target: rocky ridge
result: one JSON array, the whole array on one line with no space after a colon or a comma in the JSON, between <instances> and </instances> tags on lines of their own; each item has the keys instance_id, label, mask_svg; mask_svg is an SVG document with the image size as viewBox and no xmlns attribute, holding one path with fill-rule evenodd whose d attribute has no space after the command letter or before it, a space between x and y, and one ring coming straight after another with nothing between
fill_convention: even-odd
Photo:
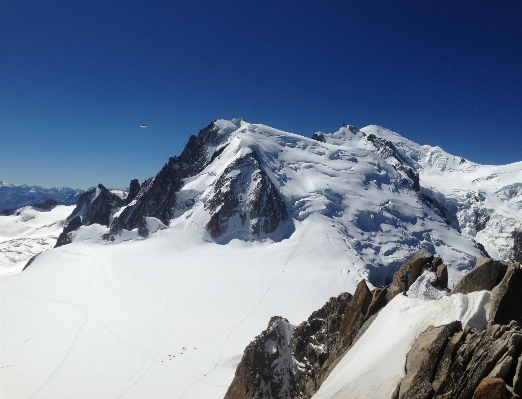
<instances>
[{"instance_id":1,"label":"rocky ridge","mask_svg":"<svg viewBox=\"0 0 522 399\"><path fill-rule=\"evenodd\" d=\"M85 192L81 195L75 208L71 214L66 220L66 224L63 231L58 238L55 248L71 242L71 233L82 226L88 226L92 224L98 224L106 226L110 225L112 217L117 210L125 203L118 195L111 192L100 183L97 187Z\"/></svg>"},{"instance_id":2,"label":"rocky ridge","mask_svg":"<svg viewBox=\"0 0 522 399\"><path fill-rule=\"evenodd\" d=\"M353 296L347 293L331 299L320 309L312 314L308 320L294 328L286 319L278 317L271 320L267 329L247 347L225 399L258 398L310 399L342 358L364 333L382 308L404 288L399 277L404 270L409 269L412 285L425 269L439 271L437 281L444 285L443 262L425 250L420 250L413 254L394 276L394 280L390 285L369 290L364 280L360 282ZM406 358L406 374L398 388L398 398L419 398L472 399L474 392L485 392L489 379L500 378L504 385L500 389L507 398L514 398L521 394L522 334L516 321L522 317L522 295L519 290L522 274L519 264L507 264L482 257L463 283L457 285L451 295L490 289L493 297L489 315L489 324L484 331L475 331L458 321L437 327L429 327L414 343ZM278 345L272 345L268 342L284 335L276 331L292 332L292 339L277 339ZM291 389L279 389L283 376ZM274 374L275 366L283 364L285 368L277 368L278 372ZM267 394L266 387L278 387ZM255 383L251 376L259 376ZM289 352L293 360L289 361Z\"/></svg>"}]
</instances>

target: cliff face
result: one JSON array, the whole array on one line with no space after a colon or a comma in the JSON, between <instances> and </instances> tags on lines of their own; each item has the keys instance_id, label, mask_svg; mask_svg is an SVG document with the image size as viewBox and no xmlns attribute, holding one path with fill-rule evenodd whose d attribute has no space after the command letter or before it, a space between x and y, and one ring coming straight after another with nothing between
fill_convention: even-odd
<instances>
[{"instance_id":1,"label":"cliff face","mask_svg":"<svg viewBox=\"0 0 522 399\"><path fill-rule=\"evenodd\" d=\"M147 235L148 233L144 217L154 217L160 220L163 224L168 225L173 215L177 199L177 194L183 186L183 179L195 175L200 172L217 156L219 149L215 149L223 143L228 135L212 122L210 125L200 131L197 136L191 136L186 146L180 156L171 157L157 175L143 183L138 193L134 195L134 203L130 203L114 221L111 226L111 232L116 233L122 229L131 230L137 227L141 235Z\"/></svg>"},{"instance_id":2,"label":"cliff face","mask_svg":"<svg viewBox=\"0 0 522 399\"><path fill-rule=\"evenodd\" d=\"M239 235L245 237L267 235L274 232L283 222L289 219L285 205L276 188L260 165L260 160L256 152L252 150L229 165L218 179L213 188L213 192L205 207L209 211L211 216L206 228L214 239L224 236L228 232L233 233L235 238Z\"/></svg>"}]
</instances>

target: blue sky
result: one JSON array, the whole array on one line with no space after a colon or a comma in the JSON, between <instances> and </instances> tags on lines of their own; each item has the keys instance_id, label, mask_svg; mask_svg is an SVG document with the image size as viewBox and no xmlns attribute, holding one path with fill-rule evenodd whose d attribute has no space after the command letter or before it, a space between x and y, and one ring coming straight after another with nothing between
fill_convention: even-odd
<instances>
[{"instance_id":1,"label":"blue sky","mask_svg":"<svg viewBox=\"0 0 522 399\"><path fill-rule=\"evenodd\" d=\"M498 164L522 161L522 0L505 1L371 1L225 1L51 1L2 0L0 12L0 180L22 184L86 188L101 183L109 187L126 187L133 177L141 181L156 174L169 157L180 154L189 137L216 119L239 117L310 137L316 131L335 132L344 122L361 128L372 123L387 127L418 143L435 145L479 163ZM142 122L150 128L140 129Z\"/></svg>"}]
</instances>

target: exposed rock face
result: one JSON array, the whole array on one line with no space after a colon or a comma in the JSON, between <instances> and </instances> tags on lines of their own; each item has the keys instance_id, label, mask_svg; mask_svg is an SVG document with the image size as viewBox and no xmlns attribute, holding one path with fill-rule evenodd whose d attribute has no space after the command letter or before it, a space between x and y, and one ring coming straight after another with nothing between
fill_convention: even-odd
<instances>
[{"instance_id":1,"label":"exposed rock face","mask_svg":"<svg viewBox=\"0 0 522 399\"><path fill-rule=\"evenodd\" d=\"M311 138L314 140L321 142L326 142L324 133L320 132L317 132L313 134Z\"/></svg>"},{"instance_id":2,"label":"exposed rock face","mask_svg":"<svg viewBox=\"0 0 522 399\"><path fill-rule=\"evenodd\" d=\"M409 276L409 285L413 284L421 274L424 267L430 265L434 257L435 256L425 249L422 249L412 254L404 264L395 272L392 283L388 288L387 297L387 302L388 302L399 293L404 291L404 282L400 281L406 269L410 271Z\"/></svg>"},{"instance_id":3,"label":"exposed rock face","mask_svg":"<svg viewBox=\"0 0 522 399\"><path fill-rule=\"evenodd\" d=\"M145 217L150 216L158 219L164 224L168 226L173 215L173 209L176 204L176 195L183 186L183 179L195 175L203 170L223 149L218 147L225 141L227 134L219 129L216 124L212 123L200 131L197 137L191 136L185 148L179 157L171 157L168 162L155 177L144 182L135 198L135 203L126 207L119 217L114 220L111 227L111 232L116 233L122 229L131 230L137 227L141 235L148 235L146 226Z\"/></svg>"},{"instance_id":4,"label":"exposed rock face","mask_svg":"<svg viewBox=\"0 0 522 399\"><path fill-rule=\"evenodd\" d=\"M206 227L214 239L220 237L228 231L234 232L234 237L240 235L247 240L251 236L267 235L275 231L281 223L289 219L285 205L269 177L261 167L259 158L256 152L252 151L235 161L226 168L215 184L212 196L206 203L206 208L210 211L211 217Z\"/></svg>"},{"instance_id":5,"label":"exposed rock face","mask_svg":"<svg viewBox=\"0 0 522 399\"><path fill-rule=\"evenodd\" d=\"M391 141L378 137L374 134L370 134L365 138L372 143L377 150L377 152L382 158L386 159L392 157L399 161L401 164L405 164L404 158L400 155L395 146Z\"/></svg>"},{"instance_id":6,"label":"exposed rock face","mask_svg":"<svg viewBox=\"0 0 522 399\"><path fill-rule=\"evenodd\" d=\"M135 199L140 190L140 185L138 179L132 179L129 186L129 191L128 195L125 200L125 205L127 205Z\"/></svg>"},{"instance_id":7,"label":"exposed rock face","mask_svg":"<svg viewBox=\"0 0 522 399\"><path fill-rule=\"evenodd\" d=\"M48 199L44 201L44 202L32 205L33 208L37 208L41 210L50 210L60 204L56 201L52 199Z\"/></svg>"},{"instance_id":8,"label":"exposed rock face","mask_svg":"<svg viewBox=\"0 0 522 399\"><path fill-rule=\"evenodd\" d=\"M109 225L111 216L119 207L123 206L124 202L120 197L112 193L101 184L98 185L98 186L82 194L75 208L66 221L69 222L76 217L79 216L83 225L99 224L107 226Z\"/></svg>"},{"instance_id":9,"label":"exposed rock face","mask_svg":"<svg viewBox=\"0 0 522 399\"><path fill-rule=\"evenodd\" d=\"M515 376L516 370L513 366L513 359L518 359L522 351L522 334L515 323L506 326L494 325L479 333L468 332L462 331L456 323L436 328L429 328L419 337L408 355L407 373L401 383L400 397L424 398L465 399L471 399L482 381L486 378L497 378L501 376L504 382L512 387ZM403 390L403 384L407 390Z\"/></svg>"},{"instance_id":10,"label":"exposed rock face","mask_svg":"<svg viewBox=\"0 0 522 399\"><path fill-rule=\"evenodd\" d=\"M226 393L225 399L253 398L260 399L273 399L277 398L288 399L296 397L297 386L293 369L292 343L291 343L293 327L283 317L272 317L266 330L256 338L246 349L243 357L236 370L235 378Z\"/></svg>"},{"instance_id":11,"label":"exposed rock face","mask_svg":"<svg viewBox=\"0 0 522 399\"><path fill-rule=\"evenodd\" d=\"M492 290L493 300L491 306L489 318L489 323L494 324L507 324L513 320L520 320L522 316L522 271L519 263L509 265L505 274L501 282Z\"/></svg>"},{"instance_id":12,"label":"exposed rock face","mask_svg":"<svg viewBox=\"0 0 522 399\"><path fill-rule=\"evenodd\" d=\"M274 334L273 319L269 324L269 328L259 336L246 348L245 353L237 369L234 380L227 392L226 399L239 398L279 398L310 399L315 393L348 349L350 344L358 338L368 327L374 319L376 314L386 303L386 288L378 288L371 292L367 288L366 284L363 280L358 286L354 296L344 293L329 300L326 304L293 330L292 340L289 348L278 348L277 352L280 359L271 358L270 362L266 361L266 355L262 354L266 345L262 344L270 334ZM294 386L292 390L286 390L269 393L266 388L272 377L269 364L290 364L285 360L288 353L293 353L294 362L292 368L286 370L284 374L293 373L294 378L287 381L295 381L295 386L291 383L287 386ZM262 377L263 383L255 379L256 374ZM347 338L343 342L341 330ZM291 396L285 396L289 391ZM282 340L277 342L287 342Z\"/></svg>"},{"instance_id":13,"label":"exposed rock face","mask_svg":"<svg viewBox=\"0 0 522 399\"><path fill-rule=\"evenodd\" d=\"M406 359L406 370L407 374L400 383L399 399L428 399L432 397L434 392L431 382L433 380L437 370L438 361L442 356L444 347L448 338L456 332L462 329L461 321L457 321L447 325L438 327L429 327L415 342Z\"/></svg>"},{"instance_id":14,"label":"exposed rock face","mask_svg":"<svg viewBox=\"0 0 522 399\"><path fill-rule=\"evenodd\" d=\"M65 226L62 232L59 236L55 245L55 248L68 244L72 242L72 238L70 233L76 230L83 225L80 216L76 216ZM26 267L30 265L28 264L27 263Z\"/></svg>"},{"instance_id":15,"label":"exposed rock face","mask_svg":"<svg viewBox=\"0 0 522 399\"><path fill-rule=\"evenodd\" d=\"M363 279L357 286L356 290L352 299L346 309L341 325L340 334L343 344L350 344L353 337L351 334L356 323L362 321L367 314L370 305L372 301L372 294L368 288L365 281Z\"/></svg>"},{"instance_id":16,"label":"exposed rock face","mask_svg":"<svg viewBox=\"0 0 522 399\"><path fill-rule=\"evenodd\" d=\"M522 263L522 230L515 232L514 238L513 253L514 261L517 262Z\"/></svg>"},{"instance_id":17,"label":"exposed rock face","mask_svg":"<svg viewBox=\"0 0 522 399\"><path fill-rule=\"evenodd\" d=\"M475 267L459 281L452 291L452 293L458 293L467 294L471 292L485 290L490 290L498 284L503 278L507 270L508 263L501 261L495 260L488 258L482 257L478 259Z\"/></svg>"},{"instance_id":18,"label":"exposed rock face","mask_svg":"<svg viewBox=\"0 0 522 399\"><path fill-rule=\"evenodd\" d=\"M447 288L448 282L448 274L447 267L445 264L441 264L437 266L436 272L438 283L438 285L442 288Z\"/></svg>"},{"instance_id":19,"label":"exposed rock face","mask_svg":"<svg viewBox=\"0 0 522 399\"><path fill-rule=\"evenodd\" d=\"M339 331L346 308L352 298L350 294L344 293L336 297L332 297L322 308L315 312L304 322L295 328L292 342L295 361L295 376L298 387L295 398L309 399L317 391L329 372L329 366L338 358L341 348L340 335Z\"/></svg>"},{"instance_id":20,"label":"exposed rock face","mask_svg":"<svg viewBox=\"0 0 522 399\"><path fill-rule=\"evenodd\" d=\"M100 225L109 226L113 214L119 207L123 206L124 202L120 197L112 193L100 183L97 187L85 192L81 195L75 208L71 214L66 220L67 224L57 240L55 247L61 246L71 242L71 232L83 225L100 224Z\"/></svg>"}]
</instances>

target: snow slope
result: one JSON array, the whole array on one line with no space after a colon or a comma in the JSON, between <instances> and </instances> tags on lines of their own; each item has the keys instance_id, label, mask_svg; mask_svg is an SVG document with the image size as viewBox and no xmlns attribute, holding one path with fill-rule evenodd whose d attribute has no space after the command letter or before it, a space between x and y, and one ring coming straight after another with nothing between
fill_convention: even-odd
<instances>
[{"instance_id":1,"label":"snow slope","mask_svg":"<svg viewBox=\"0 0 522 399\"><path fill-rule=\"evenodd\" d=\"M472 266L480 252L472 240L447 224L434 207L424 201L405 181L404 175L366 143L361 131L344 127L321 142L261 125L236 120L215 122L221 142L205 147L210 162L199 173L185 178L168 227L156 218L145 215L149 236L143 239L137 230L115 232L101 225L82 226L72 234L72 243L43 253L23 272L0 280L1 310L1 398L223 398L245 347L264 328L272 315L282 315L297 325L332 297L346 291L352 292L363 277L377 284L385 282L412 251L424 247L445 259L453 284ZM250 212L243 223L240 215L230 216L221 236L212 236L206 227L215 209L208 206L221 194L233 194L239 208L248 213L259 186L253 184L260 169L269 177L290 216L273 231L256 235L249 227L257 222ZM414 301L413 317L426 305ZM252 159L255 151L259 164L235 161ZM116 220L126 212L124 206L114 216ZM401 298L396 300L399 307L404 305Z\"/></svg>"},{"instance_id":2,"label":"snow slope","mask_svg":"<svg viewBox=\"0 0 522 399\"><path fill-rule=\"evenodd\" d=\"M46 250L53 248L60 233L63 227L63 222L75 207L59 205L48 211L43 211L29 206L19 209L15 215L7 216L0 216L0 276L3 277L20 272L28 261L32 257Z\"/></svg>"},{"instance_id":3,"label":"snow slope","mask_svg":"<svg viewBox=\"0 0 522 399\"><path fill-rule=\"evenodd\" d=\"M443 297L438 300L427 300L397 295L380 313L368 329L343 358L327 378L313 397L315 399L327 399L392 398L398 390L401 379L405 376L406 356L418 336L430 326L439 326L461 319L463 326L468 325L480 330L486 327L490 303L490 294L487 290L466 295L458 294Z\"/></svg>"}]
</instances>

